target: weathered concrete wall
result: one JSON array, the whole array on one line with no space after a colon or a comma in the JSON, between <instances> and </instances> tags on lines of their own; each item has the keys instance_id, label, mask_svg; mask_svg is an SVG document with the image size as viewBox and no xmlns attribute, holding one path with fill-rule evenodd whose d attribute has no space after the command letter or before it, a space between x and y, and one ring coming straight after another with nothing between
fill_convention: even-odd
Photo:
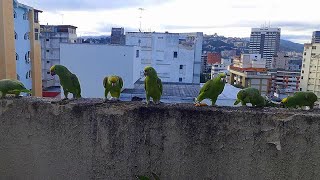
<instances>
[{"instance_id":1,"label":"weathered concrete wall","mask_svg":"<svg viewBox=\"0 0 320 180\"><path fill-rule=\"evenodd\" d=\"M26 98L0 100L0 179L129 179L134 179L134 175L139 174L148 175L152 172L159 174L161 179L171 180L206 179L317 179L320 175L320 109L309 112L298 110L240 108L215 107L194 107L190 104L150 106L146 107L143 103L129 102L101 103L103 99L81 100L75 101L65 105L57 104L45 99Z\"/></svg>"}]
</instances>

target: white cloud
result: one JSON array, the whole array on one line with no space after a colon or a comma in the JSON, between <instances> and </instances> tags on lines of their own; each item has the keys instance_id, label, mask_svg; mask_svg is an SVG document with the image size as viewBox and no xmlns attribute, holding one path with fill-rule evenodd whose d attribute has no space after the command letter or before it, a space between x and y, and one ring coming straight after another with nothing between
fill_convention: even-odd
<instances>
[{"instance_id":1,"label":"white cloud","mask_svg":"<svg viewBox=\"0 0 320 180\"><path fill-rule=\"evenodd\" d=\"M144 7L142 22L142 26L144 30L180 32L201 31L207 34L217 33L226 36L249 37L251 27L259 27L266 22L281 28L283 35L296 35L303 39L293 39L294 41L307 42L310 40L305 38L315 30L320 30L320 16L318 16L317 0L306 0L302 1L292 0L222 0L196 0L191 1L181 0L169 0L159 4L150 3L149 0L139 1L140 7ZM42 24L61 24L62 18L60 14L64 14L63 19L63 23L77 26L79 34L99 34L108 32L102 27L110 28L110 24L126 27L138 30L140 12L135 3L129 3L133 1L128 1L128 5L117 4L117 8L101 8L95 9L91 7L86 8L82 7L80 12L75 10L69 11L54 10L46 11L40 15L40 20ZM40 9L35 5L45 4L45 0L41 3L35 0L21 0L28 1L30 6L35 6ZM62 0L55 0L56 3L64 1ZM163 27L171 27L166 29ZM98 1L93 2L98 3Z\"/></svg>"}]
</instances>

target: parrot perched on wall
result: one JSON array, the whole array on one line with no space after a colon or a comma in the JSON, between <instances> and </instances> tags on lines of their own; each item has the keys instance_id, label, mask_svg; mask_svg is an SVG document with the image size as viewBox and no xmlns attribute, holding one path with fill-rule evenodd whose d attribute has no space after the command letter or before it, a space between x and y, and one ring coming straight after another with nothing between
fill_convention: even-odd
<instances>
[{"instance_id":1,"label":"parrot perched on wall","mask_svg":"<svg viewBox=\"0 0 320 180\"><path fill-rule=\"evenodd\" d=\"M311 109L313 109L314 105L314 104L317 100L318 99L316 95L312 92L295 92L293 96L288 96L290 97L284 98L281 102L282 106L289 108L296 108L297 106L301 107L303 106L307 106Z\"/></svg>"},{"instance_id":2,"label":"parrot perched on wall","mask_svg":"<svg viewBox=\"0 0 320 180\"><path fill-rule=\"evenodd\" d=\"M1 80L0 81L0 97L2 98L6 96L6 94L15 94L16 97L19 97L20 93L23 92L31 94L31 91L25 88L25 87L22 82L18 81L19 80L7 79L3 79Z\"/></svg>"},{"instance_id":3,"label":"parrot perched on wall","mask_svg":"<svg viewBox=\"0 0 320 180\"><path fill-rule=\"evenodd\" d=\"M200 102L204 99L210 99L212 102L212 106L214 106L216 102L219 95L223 92L226 81L225 80L226 76L224 73L220 73L218 76L212 79L207 81L201 89L197 98L196 99L196 106L201 106Z\"/></svg>"},{"instance_id":4,"label":"parrot perched on wall","mask_svg":"<svg viewBox=\"0 0 320 180\"><path fill-rule=\"evenodd\" d=\"M112 98L116 98L118 100L120 96L121 90L123 86L123 81L121 77L113 75L114 76L105 77L103 81L103 85L105 88L105 96L106 100L108 100L107 98L109 91L112 97Z\"/></svg>"},{"instance_id":5,"label":"parrot perched on wall","mask_svg":"<svg viewBox=\"0 0 320 180\"><path fill-rule=\"evenodd\" d=\"M76 75L72 73L65 67L61 65L55 65L50 68L50 72L52 76L57 75L59 76L60 82L64 92L65 97L64 100L68 99L68 93L72 93L73 94L73 98L81 98L81 90L79 81Z\"/></svg>"},{"instance_id":6,"label":"parrot perched on wall","mask_svg":"<svg viewBox=\"0 0 320 180\"><path fill-rule=\"evenodd\" d=\"M158 78L157 73L155 69L149 66L146 66L144 70L144 74L146 77L144 83L145 84L146 98L147 104L149 104L150 100L150 96L153 100L153 102L157 104L160 103L160 99L163 92L163 90L162 83L160 78Z\"/></svg>"},{"instance_id":7,"label":"parrot perched on wall","mask_svg":"<svg viewBox=\"0 0 320 180\"><path fill-rule=\"evenodd\" d=\"M241 101L241 103L244 107L247 103L251 103L253 105L251 106L261 107L265 107L267 104L266 99L261 96L259 90L254 88L248 87L250 88L246 88L239 91L237 95L237 99L234 104L235 105L239 104ZM272 106L269 102L270 106Z\"/></svg>"}]
</instances>

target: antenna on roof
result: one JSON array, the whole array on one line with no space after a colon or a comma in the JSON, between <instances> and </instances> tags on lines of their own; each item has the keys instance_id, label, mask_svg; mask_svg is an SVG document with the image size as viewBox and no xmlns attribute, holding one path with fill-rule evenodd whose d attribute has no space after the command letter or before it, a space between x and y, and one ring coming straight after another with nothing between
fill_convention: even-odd
<instances>
[{"instance_id":1,"label":"antenna on roof","mask_svg":"<svg viewBox=\"0 0 320 180\"><path fill-rule=\"evenodd\" d=\"M140 12L139 20L140 18L139 25L139 32L143 31L142 30L142 12L146 9L142 8L138 8L138 9Z\"/></svg>"},{"instance_id":2,"label":"antenna on roof","mask_svg":"<svg viewBox=\"0 0 320 180\"><path fill-rule=\"evenodd\" d=\"M60 14L61 16L61 25L63 25L63 22L64 14Z\"/></svg>"}]
</instances>

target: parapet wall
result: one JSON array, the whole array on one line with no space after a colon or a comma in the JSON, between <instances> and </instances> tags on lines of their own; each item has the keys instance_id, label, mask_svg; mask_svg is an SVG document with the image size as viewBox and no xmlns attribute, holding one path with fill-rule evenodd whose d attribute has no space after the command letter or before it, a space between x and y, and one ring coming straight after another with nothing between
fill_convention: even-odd
<instances>
[{"instance_id":1,"label":"parapet wall","mask_svg":"<svg viewBox=\"0 0 320 180\"><path fill-rule=\"evenodd\" d=\"M297 110L247 108L243 107L234 108L228 107L195 107L191 104L164 104L147 106L140 102L122 102L102 103L103 99L84 99L71 102L65 105L51 102L47 99L32 98L14 99L8 99L0 100L0 179L106 179L110 180L129 179L135 179L135 175L149 175L153 172L159 175L162 180L215 179L317 179L320 175L320 110L307 111Z\"/></svg>"}]
</instances>

